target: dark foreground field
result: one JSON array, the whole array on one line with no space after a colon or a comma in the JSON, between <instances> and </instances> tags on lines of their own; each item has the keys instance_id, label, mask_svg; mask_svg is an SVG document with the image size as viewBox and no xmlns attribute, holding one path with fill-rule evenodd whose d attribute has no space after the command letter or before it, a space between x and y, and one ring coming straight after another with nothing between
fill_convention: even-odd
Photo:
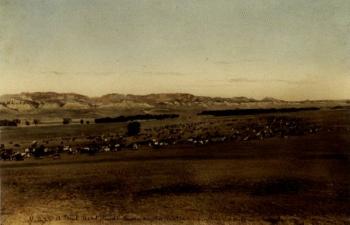
<instances>
[{"instance_id":1,"label":"dark foreground field","mask_svg":"<svg viewBox=\"0 0 350 225\"><path fill-rule=\"evenodd\" d=\"M82 155L64 155L61 160L46 159L31 159L19 162L1 162L1 219L3 224L168 224L350 224L350 132L345 129L339 129L332 132L323 131L319 133L285 138L275 138L242 142L236 141L209 144L204 146L176 145L160 150L147 150L100 153L94 156ZM333 116L323 118L322 123L338 126L348 126L345 120L336 124L336 111Z\"/></svg>"}]
</instances>

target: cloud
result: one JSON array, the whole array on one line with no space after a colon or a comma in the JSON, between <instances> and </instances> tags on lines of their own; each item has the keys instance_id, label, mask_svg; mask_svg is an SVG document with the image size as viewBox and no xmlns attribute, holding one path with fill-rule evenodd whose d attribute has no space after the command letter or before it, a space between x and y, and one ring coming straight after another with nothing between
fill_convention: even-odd
<instances>
[{"instance_id":1,"label":"cloud","mask_svg":"<svg viewBox=\"0 0 350 225\"><path fill-rule=\"evenodd\" d=\"M62 76L60 75L65 75L66 73L65 72L55 71L43 71L45 72L41 72L41 74L51 75Z\"/></svg>"},{"instance_id":2,"label":"cloud","mask_svg":"<svg viewBox=\"0 0 350 225\"><path fill-rule=\"evenodd\" d=\"M98 72L94 71L83 71L77 72L59 71L42 71L41 74L49 75L60 76L84 75L95 76L93 75L102 76L108 76L116 74L116 72L106 71L102 71Z\"/></svg>"},{"instance_id":3,"label":"cloud","mask_svg":"<svg viewBox=\"0 0 350 225\"><path fill-rule=\"evenodd\" d=\"M168 76L177 77L186 76L187 74L179 72L153 71L125 71L121 72L107 71L98 71L100 72L92 71L80 71L76 72L62 71L58 71L52 70L54 71L43 71L39 73L51 76L101 76L108 76L120 74L135 74L135 73L148 76L160 76L158 77L165 76L163 77Z\"/></svg>"},{"instance_id":4,"label":"cloud","mask_svg":"<svg viewBox=\"0 0 350 225\"><path fill-rule=\"evenodd\" d=\"M217 61L213 63L223 65L228 65L232 64L232 62L226 61Z\"/></svg>"},{"instance_id":5,"label":"cloud","mask_svg":"<svg viewBox=\"0 0 350 225\"><path fill-rule=\"evenodd\" d=\"M295 81L291 80L277 79L256 79L238 78L232 78L228 80L228 81L232 83L260 83L273 82L289 84L294 85L299 85L304 84L315 83L315 81Z\"/></svg>"},{"instance_id":6,"label":"cloud","mask_svg":"<svg viewBox=\"0 0 350 225\"><path fill-rule=\"evenodd\" d=\"M223 65L230 65L238 63L249 63L260 62L264 61L263 59L255 58L241 58L243 59L236 58L238 59L235 59L228 61L225 60L215 61L214 64Z\"/></svg>"},{"instance_id":7,"label":"cloud","mask_svg":"<svg viewBox=\"0 0 350 225\"><path fill-rule=\"evenodd\" d=\"M148 71L144 72L141 72L148 75L164 76L183 76L187 75L185 73L177 72L171 72L155 71Z\"/></svg>"}]
</instances>

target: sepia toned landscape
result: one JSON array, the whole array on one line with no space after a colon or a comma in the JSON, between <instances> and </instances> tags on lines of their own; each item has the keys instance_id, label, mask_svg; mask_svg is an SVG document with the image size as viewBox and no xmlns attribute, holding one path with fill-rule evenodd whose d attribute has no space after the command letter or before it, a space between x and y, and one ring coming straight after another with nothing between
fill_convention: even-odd
<instances>
[{"instance_id":1,"label":"sepia toned landscape","mask_svg":"<svg viewBox=\"0 0 350 225\"><path fill-rule=\"evenodd\" d=\"M350 225L350 0L123 0L0 0L0 225L335 225Z\"/></svg>"},{"instance_id":2,"label":"sepia toned landscape","mask_svg":"<svg viewBox=\"0 0 350 225\"><path fill-rule=\"evenodd\" d=\"M228 99L199 97L187 94L166 94L135 97L131 96L113 95L98 99L91 99L83 95L51 93L24 93L26 94L2 96L3 115L16 125L1 126L1 215L4 224L223 224L349 224L350 202L349 163L350 119L350 101L322 101L290 102L273 99L258 100L241 98ZM124 120L98 121L102 118L120 118ZM139 129L132 128L132 123L138 123ZM47 104L55 105L48 110ZM124 109L120 104L128 104ZM169 119L165 115L173 115Z\"/></svg>"}]
</instances>

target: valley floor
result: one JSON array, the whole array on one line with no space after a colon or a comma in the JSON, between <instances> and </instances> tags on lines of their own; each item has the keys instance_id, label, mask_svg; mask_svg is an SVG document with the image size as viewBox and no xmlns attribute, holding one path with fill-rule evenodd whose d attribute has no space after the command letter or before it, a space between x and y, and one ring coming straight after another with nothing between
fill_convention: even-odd
<instances>
[{"instance_id":1,"label":"valley floor","mask_svg":"<svg viewBox=\"0 0 350 225\"><path fill-rule=\"evenodd\" d=\"M185 145L176 145L160 150L147 150L98 153L94 156L84 155L63 155L59 161L48 158L1 162L1 224L85 224L89 225L106 224L350 224L350 131L339 130L334 132L326 132L286 138L273 138L262 140L252 140L244 142L232 141L221 143L214 143L202 146Z\"/></svg>"},{"instance_id":2,"label":"valley floor","mask_svg":"<svg viewBox=\"0 0 350 225\"><path fill-rule=\"evenodd\" d=\"M248 224L255 221L264 224L273 224L285 222L316 221L331 224L347 224L350 213L350 170L349 157L350 135L314 135L314 136L266 140L262 143L255 141L243 144L237 143L223 143L198 148L184 146L180 149L168 149L161 152L137 151L124 153L122 158L115 154L101 153L93 157L87 156L78 159L66 158L59 161L48 159L6 163L1 164L1 190L2 220L4 224L161 224L165 221L171 224L213 223L226 221L227 223Z\"/></svg>"}]
</instances>

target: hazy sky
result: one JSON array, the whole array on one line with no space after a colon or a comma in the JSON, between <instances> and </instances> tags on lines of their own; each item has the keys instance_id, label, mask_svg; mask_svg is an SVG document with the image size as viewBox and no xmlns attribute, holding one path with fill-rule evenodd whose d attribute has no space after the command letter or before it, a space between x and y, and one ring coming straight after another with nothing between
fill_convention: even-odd
<instances>
[{"instance_id":1,"label":"hazy sky","mask_svg":"<svg viewBox=\"0 0 350 225\"><path fill-rule=\"evenodd\" d=\"M34 91L76 92L93 96L114 92L140 94L167 92L187 92L200 95L233 97L242 96L261 98L268 96L285 99L323 99L350 98L350 0L173 0L0 0L0 94Z\"/></svg>"}]
</instances>

